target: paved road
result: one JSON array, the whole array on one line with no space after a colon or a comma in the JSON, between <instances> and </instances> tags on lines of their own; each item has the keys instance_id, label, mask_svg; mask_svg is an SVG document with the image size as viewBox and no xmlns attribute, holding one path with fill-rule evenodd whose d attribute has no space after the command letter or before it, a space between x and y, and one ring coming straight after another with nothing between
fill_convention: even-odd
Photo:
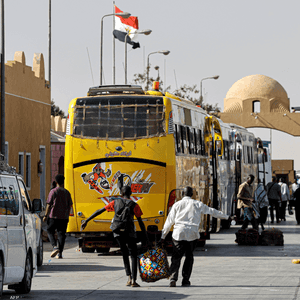
<instances>
[{"instance_id":1,"label":"paved road","mask_svg":"<svg viewBox=\"0 0 300 300\"><path fill-rule=\"evenodd\" d=\"M300 228L294 220L294 216L287 216L287 221L274 226L284 231L285 247L271 246L239 246L234 243L235 236L234 234L239 227L235 226L230 229L213 235L211 239L204 248L196 248L194 268L191 280L192 286L186 289L180 286L173 288L168 287L168 280L162 280L155 283L146 283L139 281L141 288L125 287L126 279L121 256L117 255L108 255L86 254L76 251L76 240L69 238L67 244L67 249L64 253L64 260L49 259L50 249L48 242L45 246L44 264L40 269L33 281L32 290L28 295L23 296L24 299L41 299L46 300L55 299L80 299L84 300L93 299L141 299L145 300L150 299L251 299L300 299L300 265L291 264L291 259L300 257L300 243L299 238ZM17 299L18 294L5 288L3 299Z\"/></svg>"}]
</instances>

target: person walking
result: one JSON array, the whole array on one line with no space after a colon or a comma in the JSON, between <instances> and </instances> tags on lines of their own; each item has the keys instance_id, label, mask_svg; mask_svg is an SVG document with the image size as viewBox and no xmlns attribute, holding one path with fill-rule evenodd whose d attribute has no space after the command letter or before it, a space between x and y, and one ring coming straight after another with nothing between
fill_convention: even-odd
<instances>
[{"instance_id":1,"label":"person walking","mask_svg":"<svg viewBox=\"0 0 300 300\"><path fill-rule=\"evenodd\" d=\"M276 176L272 177L272 182L269 182L266 187L267 187L267 196L269 201L270 207L271 224L272 223L274 223L274 207L276 212L276 217L277 223L280 223L280 219L279 202L281 202L281 188L277 181Z\"/></svg>"},{"instance_id":2,"label":"person walking","mask_svg":"<svg viewBox=\"0 0 300 300\"><path fill-rule=\"evenodd\" d=\"M55 257L62 259L62 255L64 247L66 236L66 231L69 218L70 211L73 204L69 191L64 188L64 175L58 174L55 179L57 186L51 190L48 196L45 215L43 219L44 222L47 222L47 231L50 242L53 248L53 250L50 256ZM57 242L55 236L55 231L57 231Z\"/></svg>"},{"instance_id":3,"label":"person walking","mask_svg":"<svg viewBox=\"0 0 300 300\"><path fill-rule=\"evenodd\" d=\"M298 189L299 185L297 183L297 179L295 179L291 187L291 194L289 204L291 208L294 207L295 207L295 201L296 203L295 199L296 201L294 194L297 189Z\"/></svg>"},{"instance_id":4,"label":"person walking","mask_svg":"<svg viewBox=\"0 0 300 300\"><path fill-rule=\"evenodd\" d=\"M190 278L192 271L194 259L193 252L200 237L199 232L199 227L202 214L209 214L216 218L227 219L230 217L217 209L211 208L199 201L192 199L194 189L188 186L183 189L183 195L184 197L173 205L162 230L162 235L159 244L164 245L165 239L171 228L174 225L172 236L173 249L170 270L170 287L176 287L176 281L177 283L181 259L185 254L185 259L182 271L182 286L190 286Z\"/></svg>"},{"instance_id":5,"label":"person walking","mask_svg":"<svg viewBox=\"0 0 300 300\"><path fill-rule=\"evenodd\" d=\"M297 225L300 225L300 188L298 185L298 188L294 191L293 195L295 200L295 216L297 223Z\"/></svg>"},{"instance_id":6,"label":"person walking","mask_svg":"<svg viewBox=\"0 0 300 300\"><path fill-rule=\"evenodd\" d=\"M111 212L115 211L115 215L110 228L113 230L113 235L117 242L121 250L126 274L129 277L125 286L138 287L141 286L136 282L137 278L137 254L136 235L133 217L135 215L138 221L140 227L142 231L144 239L143 241L148 247L149 243L145 226L141 218L143 213L139 205L130 199L131 194L132 192L130 186L123 186L121 189L121 197L112 197L113 201L111 202L103 208L96 211L89 217L86 220L82 221L81 230L85 229L89 221L106 211ZM117 222L122 220L118 216L122 214L126 207L128 207L130 217L127 224L125 228L121 229L117 229ZM130 269L129 256L129 252L131 257L131 267Z\"/></svg>"},{"instance_id":7,"label":"person walking","mask_svg":"<svg viewBox=\"0 0 300 300\"><path fill-rule=\"evenodd\" d=\"M269 203L265 189L263 184L262 184L260 179L258 179L258 184L256 189L254 193L254 197L255 203L252 205L254 205L259 209L259 213L260 215L258 219L258 226L261 225L262 230L264 230L264 225L267 219L268 213L268 209Z\"/></svg>"},{"instance_id":8,"label":"person walking","mask_svg":"<svg viewBox=\"0 0 300 300\"><path fill-rule=\"evenodd\" d=\"M289 190L288 186L283 178L281 178L280 177L278 185L279 184L281 188L281 195L282 201L281 199L280 215L281 221L286 221L286 209L289 198Z\"/></svg>"},{"instance_id":9,"label":"person walking","mask_svg":"<svg viewBox=\"0 0 300 300\"><path fill-rule=\"evenodd\" d=\"M250 174L247 178L247 180L239 186L238 195L237 193L238 204L237 208L239 209L243 208L244 212L244 221L242 225L241 229L245 229L248 227L249 221L251 222L253 229L259 230L258 229L258 227L257 222L255 218L252 203L254 202L253 193L253 189L252 184L254 180L254 175Z\"/></svg>"}]
</instances>

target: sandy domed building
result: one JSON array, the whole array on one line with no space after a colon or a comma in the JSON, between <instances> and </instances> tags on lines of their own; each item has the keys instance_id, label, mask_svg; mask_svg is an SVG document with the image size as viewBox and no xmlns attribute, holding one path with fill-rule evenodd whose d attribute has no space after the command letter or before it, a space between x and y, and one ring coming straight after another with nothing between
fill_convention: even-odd
<instances>
[{"instance_id":1,"label":"sandy domed building","mask_svg":"<svg viewBox=\"0 0 300 300\"><path fill-rule=\"evenodd\" d=\"M227 93L224 102L224 110L220 115L222 121L229 123L233 123L247 128L256 127L271 128L283 131L296 136L300 135L300 114L290 113L290 102L287 93L280 83L270 77L262 75L251 75L243 78L234 83Z\"/></svg>"}]
</instances>

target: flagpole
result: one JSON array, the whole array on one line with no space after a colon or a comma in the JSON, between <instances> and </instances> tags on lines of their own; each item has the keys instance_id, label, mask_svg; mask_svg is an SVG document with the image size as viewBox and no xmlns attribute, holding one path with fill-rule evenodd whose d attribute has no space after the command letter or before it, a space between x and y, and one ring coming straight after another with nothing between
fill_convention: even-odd
<instances>
[{"instance_id":1,"label":"flagpole","mask_svg":"<svg viewBox=\"0 0 300 300\"><path fill-rule=\"evenodd\" d=\"M113 85L115 85L115 39L113 34ZM113 1L113 14L116 14L115 13L115 1ZM115 28L115 15L114 15L113 20L113 31Z\"/></svg>"}]
</instances>

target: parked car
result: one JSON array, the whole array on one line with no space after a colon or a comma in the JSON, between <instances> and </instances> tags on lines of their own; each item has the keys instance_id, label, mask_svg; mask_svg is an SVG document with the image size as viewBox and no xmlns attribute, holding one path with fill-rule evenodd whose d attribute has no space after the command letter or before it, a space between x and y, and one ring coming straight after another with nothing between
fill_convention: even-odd
<instances>
[{"instance_id":1,"label":"parked car","mask_svg":"<svg viewBox=\"0 0 300 300\"><path fill-rule=\"evenodd\" d=\"M38 214L42 211L43 207L41 199L35 199L31 202L23 179L20 175L16 173L14 168L7 166L4 162L0 162L0 298L3 291L3 285L8 285L8 289L13 289L18 293L29 293L31 289L32 278L37 273L37 267L42 265L43 257L42 224L41 220Z\"/></svg>"}]
</instances>

